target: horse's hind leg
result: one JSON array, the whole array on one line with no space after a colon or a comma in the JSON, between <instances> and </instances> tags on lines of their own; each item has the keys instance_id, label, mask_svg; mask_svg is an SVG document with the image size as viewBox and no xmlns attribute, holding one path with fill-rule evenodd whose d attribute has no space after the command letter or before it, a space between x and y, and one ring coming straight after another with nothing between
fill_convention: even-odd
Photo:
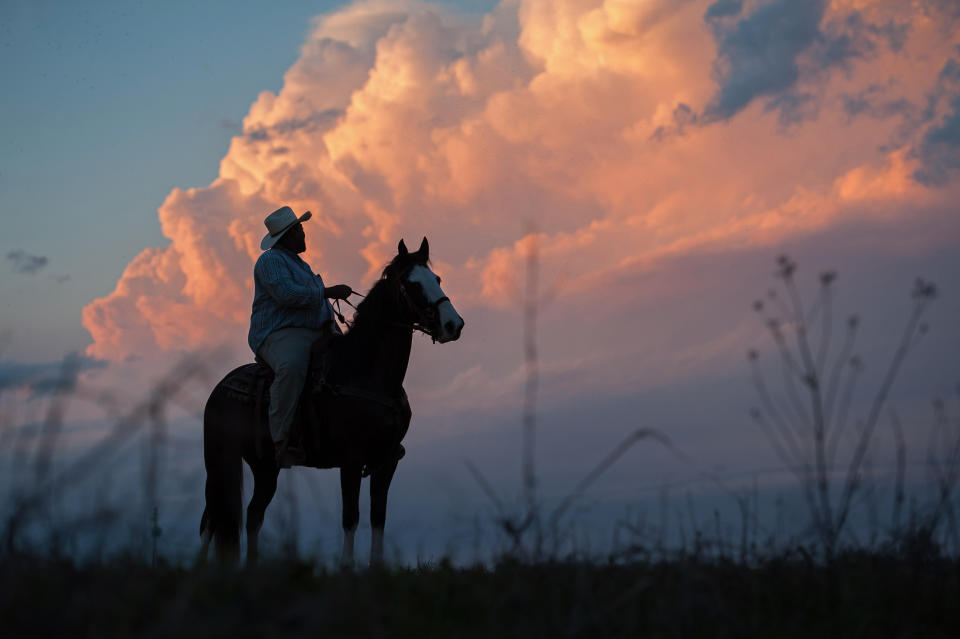
<instances>
[{"instance_id":1,"label":"horse's hind leg","mask_svg":"<svg viewBox=\"0 0 960 639\"><path fill-rule=\"evenodd\" d=\"M256 468L253 473L254 481L254 488L253 495L248 505L246 526L247 534L247 564L252 565L256 563L258 558L258 536L263 522L266 509L276 492L279 469L272 466Z\"/></svg>"},{"instance_id":2,"label":"horse's hind leg","mask_svg":"<svg viewBox=\"0 0 960 639\"><path fill-rule=\"evenodd\" d=\"M361 467L357 465L348 465L340 468L342 505L342 522L344 537L341 559L341 565L345 567L352 567L354 563L354 547L355 535L359 521L359 496L361 481Z\"/></svg>"},{"instance_id":3,"label":"horse's hind leg","mask_svg":"<svg viewBox=\"0 0 960 639\"><path fill-rule=\"evenodd\" d=\"M395 459L378 468L371 474L370 485L370 518L372 531L371 536L371 545L370 562L372 566L382 564L384 553L384 531L386 515L387 496L399 459Z\"/></svg>"},{"instance_id":4,"label":"horse's hind leg","mask_svg":"<svg viewBox=\"0 0 960 639\"><path fill-rule=\"evenodd\" d=\"M200 532L201 538L201 547L198 553L196 563L199 565L205 564L208 558L210 544L213 539L213 533L212 522L205 508L201 518Z\"/></svg>"}]
</instances>

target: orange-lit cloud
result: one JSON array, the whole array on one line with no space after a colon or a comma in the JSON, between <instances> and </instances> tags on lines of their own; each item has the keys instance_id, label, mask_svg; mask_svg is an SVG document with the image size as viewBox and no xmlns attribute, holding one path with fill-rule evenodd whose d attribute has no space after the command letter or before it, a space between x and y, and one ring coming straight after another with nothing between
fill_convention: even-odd
<instances>
[{"instance_id":1,"label":"orange-lit cloud","mask_svg":"<svg viewBox=\"0 0 960 639\"><path fill-rule=\"evenodd\" d=\"M113 292L84 309L84 324L93 336L90 355L111 358L244 342L263 216L282 204L313 211L306 258L327 280L369 284L400 238L428 235L458 308L488 308L510 303L516 293L513 274L521 267L530 224L536 230L542 266L558 296L577 296L624 272L701 251L733 251L817 232L854 221L888 220L959 201L960 28L949 3L851 0L818 1L506 0L481 19L465 19L428 3L370 0L318 18L277 95L265 90L251 107L220 166L219 177L206 188L173 191L158 211L168 247L147 249L130 263ZM483 375L473 371L455 383L468 387Z\"/></svg>"}]
</instances>

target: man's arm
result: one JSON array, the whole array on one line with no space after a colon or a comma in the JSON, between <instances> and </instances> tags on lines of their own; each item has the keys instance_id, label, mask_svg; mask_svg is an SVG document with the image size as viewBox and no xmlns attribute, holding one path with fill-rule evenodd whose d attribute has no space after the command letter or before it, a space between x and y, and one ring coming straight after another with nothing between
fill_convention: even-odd
<instances>
[{"instance_id":1,"label":"man's arm","mask_svg":"<svg viewBox=\"0 0 960 639\"><path fill-rule=\"evenodd\" d=\"M314 308L319 307L324 303L323 288L318 284L314 286L307 286L293 281L286 266L279 257L269 253L264 253L255 265L255 275L268 293L272 297L282 306L305 308Z\"/></svg>"}]
</instances>

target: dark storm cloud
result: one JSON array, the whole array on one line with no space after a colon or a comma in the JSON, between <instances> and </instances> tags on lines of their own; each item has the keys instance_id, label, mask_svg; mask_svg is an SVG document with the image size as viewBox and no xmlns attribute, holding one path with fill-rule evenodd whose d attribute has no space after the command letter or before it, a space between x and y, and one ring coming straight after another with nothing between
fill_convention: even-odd
<instances>
[{"instance_id":1,"label":"dark storm cloud","mask_svg":"<svg viewBox=\"0 0 960 639\"><path fill-rule=\"evenodd\" d=\"M299 130L314 131L319 125L330 124L343 114L342 109L328 109L303 118L293 118L282 121L268 128L257 128L244 132L247 138L254 141L268 141L275 134L283 135Z\"/></svg>"},{"instance_id":2,"label":"dark storm cloud","mask_svg":"<svg viewBox=\"0 0 960 639\"><path fill-rule=\"evenodd\" d=\"M873 84L863 90L854 94L845 93L840 95L843 110L850 119L863 115L878 119L884 119L896 116L912 117L917 109L914 105L904 98L900 98L889 100L884 98L886 91L881 85Z\"/></svg>"},{"instance_id":3,"label":"dark storm cloud","mask_svg":"<svg viewBox=\"0 0 960 639\"><path fill-rule=\"evenodd\" d=\"M876 49L871 26L864 22L859 12L853 12L844 19L825 24L815 38L810 49L811 72L815 73L835 67L845 65L849 60L870 56Z\"/></svg>"},{"instance_id":4,"label":"dark storm cloud","mask_svg":"<svg viewBox=\"0 0 960 639\"><path fill-rule=\"evenodd\" d=\"M909 32L909 25L892 22L877 25L865 21L860 12L854 10L841 18L822 24L827 4L824 0L797 2L790 0L773 0L759 6L750 14L740 17L741 3L721 0L709 7L704 17L717 39L718 55L714 65L714 73L720 86L704 110L701 123L730 119L757 98L767 97L766 111L779 111L779 123L784 128L817 118L820 98L817 86L823 84L831 70L838 68L849 70L850 62L871 57L884 47L896 51L901 49Z\"/></svg>"},{"instance_id":5,"label":"dark storm cloud","mask_svg":"<svg viewBox=\"0 0 960 639\"><path fill-rule=\"evenodd\" d=\"M245 135L249 140L254 141L265 141L269 139L269 133L265 128L261 128L248 131Z\"/></svg>"},{"instance_id":6,"label":"dark storm cloud","mask_svg":"<svg viewBox=\"0 0 960 639\"><path fill-rule=\"evenodd\" d=\"M899 52L903 47L909 34L910 28L910 23L896 23L892 20L884 25L870 25L869 30L875 35L885 40L893 52Z\"/></svg>"},{"instance_id":7,"label":"dark storm cloud","mask_svg":"<svg viewBox=\"0 0 960 639\"><path fill-rule=\"evenodd\" d=\"M942 186L946 184L955 170L960 169L960 94L954 96L950 104L951 110L939 125L932 128L925 134L916 152L922 160L922 167L914 173L914 178L923 184L930 186Z\"/></svg>"},{"instance_id":8,"label":"dark storm cloud","mask_svg":"<svg viewBox=\"0 0 960 639\"><path fill-rule=\"evenodd\" d=\"M956 0L921 0L920 5L927 14L940 22L946 28L951 28L953 23L960 20L960 3Z\"/></svg>"},{"instance_id":9,"label":"dark storm cloud","mask_svg":"<svg viewBox=\"0 0 960 639\"><path fill-rule=\"evenodd\" d=\"M69 391L74 387L77 375L86 370L106 367L106 362L77 353L71 353L58 362L26 363L9 360L0 360L0 392L24 388L31 391L32 397L60 391Z\"/></svg>"},{"instance_id":10,"label":"dark storm cloud","mask_svg":"<svg viewBox=\"0 0 960 639\"><path fill-rule=\"evenodd\" d=\"M47 257L29 254L21 249L10 250L6 255L7 260L11 262L13 269L16 273L29 274L34 274L46 266L49 261Z\"/></svg>"},{"instance_id":11,"label":"dark storm cloud","mask_svg":"<svg viewBox=\"0 0 960 639\"><path fill-rule=\"evenodd\" d=\"M722 18L739 14L742 9L742 0L718 0L707 8L703 18L709 21L713 19Z\"/></svg>"},{"instance_id":12,"label":"dark storm cloud","mask_svg":"<svg viewBox=\"0 0 960 639\"><path fill-rule=\"evenodd\" d=\"M937 82L933 89L927 96L928 102L925 117L927 120L932 119L941 100L949 99L958 92L960 92L960 63L954 58L950 58L944 65L938 75ZM957 51L960 52L960 46Z\"/></svg>"},{"instance_id":13,"label":"dark storm cloud","mask_svg":"<svg viewBox=\"0 0 960 639\"><path fill-rule=\"evenodd\" d=\"M960 169L960 64L953 58L946 62L939 75L937 85L928 97L928 104L925 114L927 120L934 120L939 106L945 102L948 106L948 113L927 130L913 150L913 155L921 160L921 167L912 175L917 181L928 186L944 186L955 170Z\"/></svg>"},{"instance_id":14,"label":"dark storm cloud","mask_svg":"<svg viewBox=\"0 0 960 639\"><path fill-rule=\"evenodd\" d=\"M658 127L651 136L651 139L659 142L673 136L682 136L687 126L696 124L698 117L696 113L685 103L679 103L673 112L672 117L673 121L671 125L667 126L662 125Z\"/></svg>"},{"instance_id":15,"label":"dark storm cloud","mask_svg":"<svg viewBox=\"0 0 960 639\"><path fill-rule=\"evenodd\" d=\"M789 90L801 76L796 58L813 43L820 32L819 27L826 5L825 0L798 2L791 0L775 0L758 7L750 14L730 25L728 20L721 20L711 17L708 9L708 20L718 41L718 58L715 64L715 72L720 84L719 90L706 107L704 115L707 121L729 119L758 97L776 95ZM732 5L720 9L732 10ZM717 10L720 15L729 15Z\"/></svg>"},{"instance_id":16,"label":"dark storm cloud","mask_svg":"<svg viewBox=\"0 0 960 639\"><path fill-rule=\"evenodd\" d=\"M779 111L778 118L779 125L785 129L804 122L816 120L819 113L819 105L815 95L811 93L792 90L781 94L770 100L765 107L765 111Z\"/></svg>"}]
</instances>

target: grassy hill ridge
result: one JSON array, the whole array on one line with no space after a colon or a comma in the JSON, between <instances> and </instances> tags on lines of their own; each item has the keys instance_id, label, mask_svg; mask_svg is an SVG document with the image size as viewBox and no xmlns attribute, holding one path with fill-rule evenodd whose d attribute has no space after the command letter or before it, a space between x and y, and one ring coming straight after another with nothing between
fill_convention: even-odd
<instances>
[{"instance_id":1,"label":"grassy hill ridge","mask_svg":"<svg viewBox=\"0 0 960 639\"><path fill-rule=\"evenodd\" d=\"M772 559L751 567L731 562L685 559L667 562L602 565L587 563L503 563L493 568L457 568L444 563L411 569L333 571L305 562L271 562L250 570L229 571L211 567L193 570L125 561L79 566L67 561L9 557L0 562L0 611L6 636L153 637L307 637L544 637L548 636L741 637L881 636L956 637L960 631L960 561L937 558L911 559L874 554L848 554L826 565L790 558Z\"/></svg>"}]
</instances>

